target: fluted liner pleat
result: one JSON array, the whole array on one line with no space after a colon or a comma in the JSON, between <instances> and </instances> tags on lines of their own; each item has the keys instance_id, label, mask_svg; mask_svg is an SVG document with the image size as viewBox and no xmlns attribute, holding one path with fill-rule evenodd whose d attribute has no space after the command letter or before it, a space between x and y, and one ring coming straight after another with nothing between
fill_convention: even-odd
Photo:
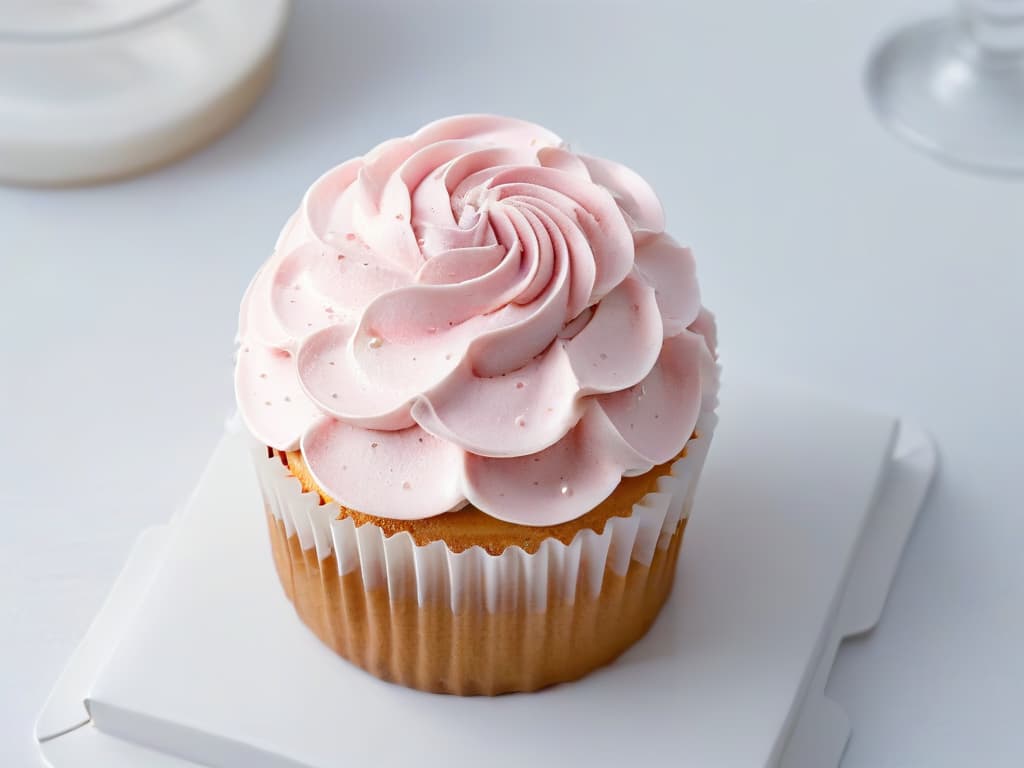
<instances>
[{"instance_id":1,"label":"fluted liner pleat","mask_svg":"<svg viewBox=\"0 0 1024 768\"><path fill-rule=\"evenodd\" d=\"M528 691L577 678L615 658L647 631L671 589L679 549L716 420L714 413L704 413L684 454L630 512L608 520L603 531L581 530L570 544L549 538L532 554L514 546L495 556L478 547L453 553L442 540L418 546L405 531L388 537L379 527L338 517L337 505L320 503L319 495L306 492L277 457L268 457L265 447L252 440L255 464L264 501L275 565L285 592L302 621L330 648L377 677L423 690L468 695Z\"/></svg>"}]
</instances>

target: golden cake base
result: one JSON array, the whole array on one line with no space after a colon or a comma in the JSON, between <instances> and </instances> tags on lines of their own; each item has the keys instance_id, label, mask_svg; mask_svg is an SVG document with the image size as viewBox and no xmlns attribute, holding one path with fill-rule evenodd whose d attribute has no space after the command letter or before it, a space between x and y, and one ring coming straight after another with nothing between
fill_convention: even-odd
<instances>
[{"instance_id":1,"label":"golden cake base","mask_svg":"<svg viewBox=\"0 0 1024 768\"><path fill-rule=\"evenodd\" d=\"M387 587L365 590L360 568L340 576L334 553L320 561L314 547L303 551L297 536L287 534L284 523L267 514L275 564L280 580L299 617L324 643L346 659L382 679L426 691L464 695L485 695L534 690L577 679L612 661L648 631L671 590L686 519L682 519L665 549L657 549L649 567L632 560L624 576L606 569L599 593L582 579L571 604L550 587L545 611L488 612L482 607L455 613L445 601L421 606L415 599L391 600Z\"/></svg>"}]
</instances>

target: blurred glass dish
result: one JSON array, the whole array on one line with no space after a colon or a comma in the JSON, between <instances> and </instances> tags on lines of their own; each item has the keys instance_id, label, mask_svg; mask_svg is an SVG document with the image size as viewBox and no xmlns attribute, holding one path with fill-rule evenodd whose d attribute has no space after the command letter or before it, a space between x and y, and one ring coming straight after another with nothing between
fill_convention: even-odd
<instances>
[{"instance_id":1,"label":"blurred glass dish","mask_svg":"<svg viewBox=\"0 0 1024 768\"><path fill-rule=\"evenodd\" d=\"M1024 0L962 0L957 14L904 27L883 42L871 59L866 77L869 97L883 122L896 134L943 160L975 170L1006 174L1024 174Z\"/></svg>"},{"instance_id":2,"label":"blurred glass dish","mask_svg":"<svg viewBox=\"0 0 1024 768\"><path fill-rule=\"evenodd\" d=\"M45 185L90 183L134 174L174 160L226 131L250 108L268 83L287 13L288 0L0 0L0 181Z\"/></svg>"}]
</instances>

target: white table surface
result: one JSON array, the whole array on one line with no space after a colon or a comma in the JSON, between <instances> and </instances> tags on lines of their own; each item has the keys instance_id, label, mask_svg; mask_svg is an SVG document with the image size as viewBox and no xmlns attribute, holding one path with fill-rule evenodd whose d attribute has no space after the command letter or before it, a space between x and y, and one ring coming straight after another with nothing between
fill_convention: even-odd
<instances>
[{"instance_id":1,"label":"white table surface","mask_svg":"<svg viewBox=\"0 0 1024 768\"><path fill-rule=\"evenodd\" d=\"M719 313L725 364L763 369L914 420L930 428L943 454L941 474L909 545L880 627L842 650L828 690L850 713L855 731L843 766L1017 766L1024 760L1019 721L1024 668L1024 516L1022 512L1024 393L1024 184L947 171L889 138L865 108L859 80L866 52L884 29L942 3L906 1L641 4L531 1L455 3L335 3L297 2L277 78L250 118L223 140L177 165L138 179L98 188L58 191L0 189L0 326L6 335L0 371L0 509L5 523L0 555L0 765L37 766L30 726L51 684L98 607L140 528L163 519L186 498L231 406L230 369L237 300L306 186L325 167L435 117L461 111L499 111L537 119L588 151L625 161L651 180L665 202L671 231L696 248L706 302ZM115 464L106 447L127 445Z\"/></svg>"}]
</instances>

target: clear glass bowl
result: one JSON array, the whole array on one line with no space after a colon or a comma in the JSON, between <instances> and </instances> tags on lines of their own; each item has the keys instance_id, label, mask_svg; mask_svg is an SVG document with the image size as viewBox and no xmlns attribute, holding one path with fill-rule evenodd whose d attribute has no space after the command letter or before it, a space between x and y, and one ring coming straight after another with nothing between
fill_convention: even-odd
<instances>
[{"instance_id":1,"label":"clear glass bowl","mask_svg":"<svg viewBox=\"0 0 1024 768\"><path fill-rule=\"evenodd\" d=\"M218 135L237 120L255 100L267 82L287 11L287 0L0 0L0 180L17 183L66 184L93 182L136 173L172 160Z\"/></svg>"}]
</instances>

